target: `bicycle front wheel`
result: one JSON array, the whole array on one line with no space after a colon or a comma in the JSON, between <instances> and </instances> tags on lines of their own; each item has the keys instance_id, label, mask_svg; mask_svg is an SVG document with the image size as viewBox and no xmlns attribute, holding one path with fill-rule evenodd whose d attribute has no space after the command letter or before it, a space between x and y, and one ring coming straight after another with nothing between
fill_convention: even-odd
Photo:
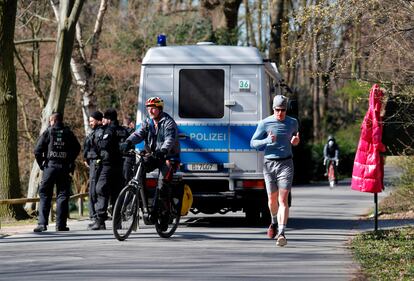
<instances>
[{"instance_id":1,"label":"bicycle front wheel","mask_svg":"<svg viewBox=\"0 0 414 281\"><path fill-rule=\"evenodd\" d=\"M333 188L335 185L335 169L333 164L331 163L329 167L328 173L328 177L330 185L330 188Z\"/></svg>"},{"instance_id":2,"label":"bicycle front wheel","mask_svg":"<svg viewBox=\"0 0 414 281\"><path fill-rule=\"evenodd\" d=\"M113 213L113 218L112 223L114 236L115 236L117 240L122 241L128 238L134 226L137 222L138 216L139 199L137 195L137 187L130 185L128 185L121 191L116 201Z\"/></svg>"},{"instance_id":3,"label":"bicycle front wheel","mask_svg":"<svg viewBox=\"0 0 414 281\"><path fill-rule=\"evenodd\" d=\"M179 224L181 215L180 213L179 206L180 206L179 202L174 202L174 198L170 198L168 202L164 202L161 198L157 198L158 202L158 207L157 218L155 222L155 227L157 232L160 237L164 238L168 238L172 236L175 232ZM169 199L164 199L167 200Z\"/></svg>"}]
</instances>

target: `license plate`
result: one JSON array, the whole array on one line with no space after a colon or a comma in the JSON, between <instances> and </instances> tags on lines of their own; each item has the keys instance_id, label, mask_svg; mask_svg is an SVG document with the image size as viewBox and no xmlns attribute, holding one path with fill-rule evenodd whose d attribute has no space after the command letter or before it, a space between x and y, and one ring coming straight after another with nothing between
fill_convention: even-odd
<instances>
[{"instance_id":1,"label":"license plate","mask_svg":"<svg viewBox=\"0 0 414 281\"><path fill-rule=\"evenodd\" d=\"M190 171L218 171L218 166L217 164L209 163L193 163L191 164L187 164L187 169Z\"/></svg>"}]
</instances>

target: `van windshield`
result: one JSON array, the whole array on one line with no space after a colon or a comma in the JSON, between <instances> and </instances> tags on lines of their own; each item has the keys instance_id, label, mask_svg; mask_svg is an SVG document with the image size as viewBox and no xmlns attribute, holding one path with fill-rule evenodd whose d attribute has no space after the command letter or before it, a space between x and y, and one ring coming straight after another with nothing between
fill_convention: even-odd
<instances>
[{"instance_id":1,"label":"van windshield","mask_svg":"<svg viewBox=\"0 0 414 281\"><path fill-rule=\"evenodd\" d=\"M182 118L222 118L224 115L224 79L225 73L223 69L181 69L179 72L179 116Z\"/></svg>"}]
</instances>

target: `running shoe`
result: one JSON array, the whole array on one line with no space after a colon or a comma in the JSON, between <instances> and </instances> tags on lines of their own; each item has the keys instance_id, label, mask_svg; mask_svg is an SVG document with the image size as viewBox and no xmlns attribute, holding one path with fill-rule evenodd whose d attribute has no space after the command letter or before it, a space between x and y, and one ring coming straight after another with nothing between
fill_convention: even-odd
<instances>
[{"instance_id":1,"label":"running shoe","mask_svg":"<svg viewBox=\"0 0 414 281\"><path fill-rule=\"evenodd\" d=\"M270 239L274 239L276 237L277 229L277 225L275 224L270 224L270 225L267 231L267 235L269 238Z\"/></svg>"},{"instance_id":2,"label":"running shoe","mask_svg":"<svg viewBox=\"0 0 414 281\"><path fill-rule=\"evenodd\" d=\"M284 234L280 234L277 238L277 240L276 245L282 247L286 245L287 244L287 240Z\"/></svg>"}]
</instances>

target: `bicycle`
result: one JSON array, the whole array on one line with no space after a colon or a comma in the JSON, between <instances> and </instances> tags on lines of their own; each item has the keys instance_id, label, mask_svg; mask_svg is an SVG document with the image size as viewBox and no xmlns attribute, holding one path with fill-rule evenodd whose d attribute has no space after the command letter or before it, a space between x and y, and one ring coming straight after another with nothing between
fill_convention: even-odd
<instances>
[{"instance_id":1,"label":"bicycle","mask_svg":"<svg viewBox=\"0 0 414 281\"><path fill-rule=\"evenodd\" d=\"M156 188L154 197L156 209L153 213L148 204L145 188L145 167L144 157L149 156L142 153L136 153L136 171L134 176L122 190L119 195L114 206L112 223L114 236L117 240L122 241L128 238L132 231L137 231L139 224L139 219L142 218L145 224L155 224L156 231L161 238L170 238L175 232L180 222L181 198L178 191L173 198L173 189L179 189L181 186L181 180L178 175L174 175L172 182L163 186L161 190ZM152 218L149 217L152 213Z\"/></svg>"},{"instance_id":2,"label":"bicycle","mask_svg":"<svg viewBox=\"0 0 414 281\"><path fill-rule=\"evenodd\" d=\"M334 159L328 159L327 162L328 168L328 172L327 174L330 188L332 189L335 187L336 181L336 173L335 164L336 166L338 165L338 161Z\"/></svg>"}]
</instances>

